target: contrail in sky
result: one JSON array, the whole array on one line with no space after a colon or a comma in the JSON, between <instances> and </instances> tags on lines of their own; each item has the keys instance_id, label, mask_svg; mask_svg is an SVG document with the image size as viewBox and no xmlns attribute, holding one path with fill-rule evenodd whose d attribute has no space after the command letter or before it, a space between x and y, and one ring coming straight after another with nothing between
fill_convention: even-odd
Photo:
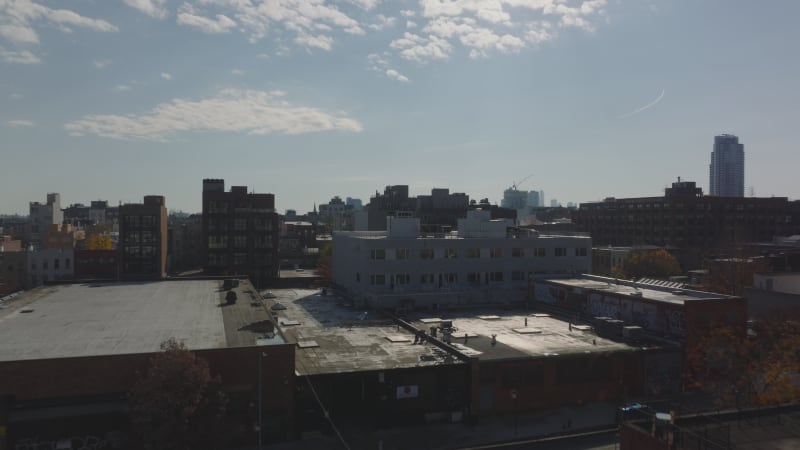
<instances>
[{"instance_id":1,"label":"contrail in sky","mask_svg":"<svg viewBox=\"0 0 800 450\"><path fill-rule=\"evenodd\" d=\"M641 107L637 109L619 116L619 118L626 118L640 113L654 106L664 97L665 93L665 89L662 89L662 91L658 97L654 100L646 105Z\"/></svg>"}]
</instances>

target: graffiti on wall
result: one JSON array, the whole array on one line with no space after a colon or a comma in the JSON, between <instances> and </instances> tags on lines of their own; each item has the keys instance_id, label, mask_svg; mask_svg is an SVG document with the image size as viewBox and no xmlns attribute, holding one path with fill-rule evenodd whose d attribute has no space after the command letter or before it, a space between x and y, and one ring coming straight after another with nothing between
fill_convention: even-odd
<instances>
[{"instance_id":1,"label":"graffiti on wall","mask_svg":"<svg viewBox=\"0 0 800 450\"><path fill-rule=\"evenodd\" d=\"M30 437L18 439L14 444L14 450L109 450L122 448L122 439L120 433L110 432L101 437L92 435L76 436L52 440L42 439L38 437Z\"/></svg>"}]
</instances>

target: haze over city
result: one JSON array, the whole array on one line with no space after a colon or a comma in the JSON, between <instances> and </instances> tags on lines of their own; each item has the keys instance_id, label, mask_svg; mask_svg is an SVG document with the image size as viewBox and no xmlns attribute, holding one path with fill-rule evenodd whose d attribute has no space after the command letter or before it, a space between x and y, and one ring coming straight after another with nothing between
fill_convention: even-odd
<instances>
[{"instance_id":1,"label":"haze over city","mask_svg":"<svg viewBox=\"0 0 800 450\"><path fill-rule=\"evenodd\" d=\"M43 200L46 192L60 192L65 204L103 198L113 203L138 201L146 194L165 195L168 209L200 211L202 178L224 178L258 192L274 192L278 211L291 207L303 212L337 194L364 199L389 184L408 184L415 195L439 186L497 203L511 183L533 174L519 189L541 190L565 203L663 194L663 188L677 178L695 181L708 193L708 165L714 134L737 134L746 152L745 186L757 196L800 197L794 173L800 161L794 124L800 112L800 61L797 56L799 2L771 2L769 7L746 1L501 1L469 2L352 0L335 2L320 0L273 5L266 2L137 0L61 2L0 0L0 174L4 194L0 199L0 213L27 213L28 201Z\"/></svg>"}]
</instances>

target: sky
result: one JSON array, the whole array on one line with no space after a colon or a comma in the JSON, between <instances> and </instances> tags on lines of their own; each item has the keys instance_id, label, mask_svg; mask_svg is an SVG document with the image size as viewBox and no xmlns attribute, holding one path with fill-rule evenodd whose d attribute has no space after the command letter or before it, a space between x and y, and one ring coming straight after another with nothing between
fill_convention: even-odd
<instances>
[{"instance_id":1,"label":"sky","mask_svg":"<svg viewBox=\"0 0 800 450\"><path fill-rule=\"evenodd\" d=\"M63 206L103 199L112 204L141 201L144 195L165 195L168 209L200 212L203 178L225 178L226 186L247 185L251 191L275 193L278 212L290 208L305 212L337 195L365 201L388 185L408 184L412 195L427 194L434 186L499 203L503 190L518 182L521 190L544 190L546 202L588 202L613 197L657 196L679 176L708 190L708 166L715 134L738 134L746 155L745 189L757 196L783 196L800 200L798 120L800 116L800 2L791 0L391 0L0 0L0 213L28 213L28 201L44 201L47 192L60 192Z\"/></svg>"}]
</instances>

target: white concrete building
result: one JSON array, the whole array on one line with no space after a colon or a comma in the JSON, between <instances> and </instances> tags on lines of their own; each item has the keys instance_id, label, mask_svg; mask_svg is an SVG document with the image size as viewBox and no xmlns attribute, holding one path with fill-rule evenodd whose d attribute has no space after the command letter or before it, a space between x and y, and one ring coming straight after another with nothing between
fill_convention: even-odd
<instances>
[{"instance_id":1,"label":"white concrete building","mask_svg":"<svg viewBox=\"0 0 800 450\"><path fill-rule=\"evenodd\" d=\"M29 250L27 253L27 261L28 275L27 286L30 288L41 285L45 282L51 281L71 279L74 274L74 249L44 249L42 250Z\"/></svg>"},{"instance_id":2,"label":"white concrete building","mask_svg":"<svg viewBox=\"0 0 800 450\"><path fill-rule=\"evenodd\" d=\"M500 302L523 301L529 297L529 280L538 277L551 277L557 274L587 273L591 271L591 238L587 235L541 235L535 231L516 228L511 220L490 220L489 211L470 210L466 219L459 219L457 232L430 234L421 234L419 218L388 218L386 231L358 232L335 232L333 238L332 281L365 306L384 308L418 306L441 306Z\"/></svg>"}]
</instances>

